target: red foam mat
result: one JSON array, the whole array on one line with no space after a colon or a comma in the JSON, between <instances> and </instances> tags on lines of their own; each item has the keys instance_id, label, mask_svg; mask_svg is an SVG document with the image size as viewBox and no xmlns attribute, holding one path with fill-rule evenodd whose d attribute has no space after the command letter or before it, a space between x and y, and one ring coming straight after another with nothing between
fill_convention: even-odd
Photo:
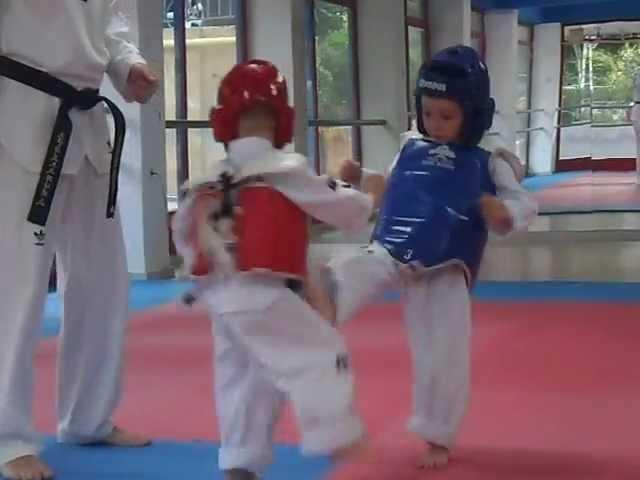
<instances>
[{"instance_id":1,"label":"red foam mat","mask_svg":"<svg viewBox=\"0 0 640 480\"><path fill-rule=\"evenodd\" d=\"M336 472L335 479L397 480L419 478L476 479L640 479L640 442L636 441L640 426L640 321L640 305L590 304L483 303L474 305L473 388L470 409L451 466L443 472L424 474L417 470L422 444L403 430L410 408L411 377L409 356L399 306L390 304L371 306L345 328L358 381L358 402L370 432L376 455L371 461L340 465ZM126 380L123 401L116 418L121 425L165 439L217 439L213 406L210 325L204 314L171 306L137 315L131 322L127 346ZM56 345L45 341L37 353L38 379L35 410L38 427L47 433L54 430L53 389ZM282 442L295 442L297 433L290 414L286 413L276 439Z\"/></svg>"}]
</instances>

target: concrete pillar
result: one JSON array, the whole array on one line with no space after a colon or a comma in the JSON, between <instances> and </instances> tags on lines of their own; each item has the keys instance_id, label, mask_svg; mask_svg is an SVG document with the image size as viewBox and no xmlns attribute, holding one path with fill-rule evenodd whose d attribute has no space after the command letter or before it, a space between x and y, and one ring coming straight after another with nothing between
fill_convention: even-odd
<instances>
[{"instance_id":1,"label":"concrete pillar","mask_svg":"<svg viewBox=\"0 0 640 480\"><path fill-rule=\"evenodd\" d=\"M494 119L494 124L491 130L498 135L491 138L492 142L512 151L516 150L516 131L518 123L516 113L517 94L516 83L518 71L517 51L518 41L518 14L516 10L498 10L485 13L486 61L491 79L491 93L495 100L497 113Z\"/></svg>"},{"instance_id":2,"label":"concrete pillar","mask_svg":"<svg viewBox=\"0 0 640 480\"><path fill-rule=\"evenodd\" d=\"M407 88L407 68L405 55L406 45L404 9L387 0L358 0L358 38L359 52L361 117L365 119L383 119L387 121L387 126L376 126L362 127L362 160L365 167L379 171L385 171L390 165L399 148L401 133L408 129Z\"/></svg>"},{"instance_id":3,"label":"concrete pillar","mask_svg":"<svg viewBox=\"0 0 640 480\"><path fill-rule=\"evenodd\" d=\"M471 0L429 0L428 5L428 15L431 40L430 46L432 53L456 44L461 44L471 46Z\"/></svg>"},{"instance_id":4,"label":"concrete pillar","mask_svg":"<svg viewBox=\"0 0 640 480\"><path fill-rule=\"evenodd\" d=\"M128 260L129 272L136 278L165 277L171 275L168 240L167 217L164 108L163 86L149 104L142 106L132 103L124 103L107 78L102 91L120 105L126 117L127 129L119 187L119 207L122 219ZM162 25L162 2L144 2L133 0L122 0L116 4L129 21L132 41L137 44L152 68L160 75L163 71Z\"/></svg>"},{"instance_id":5,"label":"concrete pillar","mask_svg":"<svg viewBox=\"0 0 640 480\"><path fill-rule=\"evenodd\" d=\"M533 64L532 75L531 109L541 111L532 113L530 122L531 128L540 128L540 131L532 131L530 135L529 162L531 173L536 174L549 174L554 172L556 157L556 147L558 139L558 131L555 127L559 117L556 111L559 105L561 62L561 48L562 26L558 23L537 25L534 30Z\"/></svg>"},{"instance_id":6,"label":"concrete pillar","mask_svg":"<svg viewBox=\"0 0 640 480\"><path fill-rule=\"evenodd\" d=\"M281 71L287 80L289 89L290 101L295 105L296 120L293 147L296 152L307 155L307 102L305 69L307 58L305 46L305 14L306 2L294 0L247 0L248 34L248 50L249 58L261 58L273 62Z\"/></svg>"}]
</instances>

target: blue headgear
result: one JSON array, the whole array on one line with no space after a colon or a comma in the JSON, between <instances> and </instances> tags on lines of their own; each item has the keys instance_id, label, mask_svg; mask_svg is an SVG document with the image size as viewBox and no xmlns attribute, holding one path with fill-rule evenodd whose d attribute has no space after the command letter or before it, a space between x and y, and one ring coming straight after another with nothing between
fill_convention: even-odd
<instances>
[{"instance_id":1,"label":"blue headgear","mask_svg":"<svg viewBox=\"0 0 640 480\"><path fill-rule=\"evenodd\" d=\"M475 50L467 46L457 45L443 50L434 55L430 63L426 63L421 66L418 77L415 95L418 131L428 136L422 118L422 95L449 99L459 103L462 107L464 118L462 129L463 133L462 144L474 146L480 142L485 132L491 127L495 110L495 101L490 96L490 82L487 69Z\"/></svg>"}]
</instances>

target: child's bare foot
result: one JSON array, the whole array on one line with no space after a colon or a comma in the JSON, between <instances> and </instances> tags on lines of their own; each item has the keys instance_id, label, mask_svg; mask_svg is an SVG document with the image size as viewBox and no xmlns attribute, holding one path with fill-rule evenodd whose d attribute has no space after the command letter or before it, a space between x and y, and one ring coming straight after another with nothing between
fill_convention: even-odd
<instances>
[{"instance_id":1,"label":"child's bare foot","mask_svg":"<svg viewBox=\"0 0 640 480\"><path fill-rule=\"evenodd\" d=\"M333 452L331 456L335 462L347 462L355 460L363 461L368 461L373 460L374 454L370 442L366 439L362 439L348 446L339 449Z\"/></svg>"},{"instance_id":2,"label":"child's bare foot","mask_svg":"<svg viewBox=\"0 0 640 480\"><path fill-rule=\"evenodd\" d=\"M149 438L122 430L118 427L114 427L113 431L102 440L96 443L98 444L116 447L126 447L130 448L135 447L145 447L151 444L151 440Z\"/></svg>"},{"instance_id":3,"label":"child's bare foot","mask_svg":"<svg viewBox=\"0 0 640 480\"><path fill-rule=\"evenodd\" d=\"M442 468L448 465L449 457L449 449L443 446L432 443L429 443L429 449L423 460L422 468L429 469L433 469Z\"/></svg>"},{"instance_id":4,"label":"child's bare foot","mask_svg":"<svg viewBox=\"0 0 640 480\"><path fill-rule=\"evenodd\" d=\"M35 455L27 455L15 459L6 463L0 470L1 475L8 480L45 480L53 478L53 473L49 467L45 464Z\"/></svg>"},{"instance_id":5,"label":"child's bare foot","mask_svg":"<svg viewBox=\"0 0 640 480\"><path fill-rule=\"evenodd\" d=\"M251 472L247 470L243 469L232 469L224 471L223 476L224 474L224 480L258 480L258 476Z\"/></svg>"}]
</instances>

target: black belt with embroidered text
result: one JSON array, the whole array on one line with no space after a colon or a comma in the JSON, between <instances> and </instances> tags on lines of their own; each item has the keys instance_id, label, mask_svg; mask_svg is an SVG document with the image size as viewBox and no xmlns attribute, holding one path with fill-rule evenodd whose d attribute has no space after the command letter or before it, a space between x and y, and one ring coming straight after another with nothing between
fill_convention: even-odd
<instances>
[{"instance_id":1,"label":"black belt with embroidered text","mask_svg":"<svg viewBox=\"0 0 640 480\"><path fill-rule=\"evenodd\" d=\"M114 102L100 95L98 89L77 89L71 85L45 72L4 56L0 56L0 75L60 99L60 104L34 196L27 220L39 226L45 226L50 212L56 188L59 182L65 157L73 127L69 114L72 109L89 110L101 103L105 103L113 115L115 131L111 157L109 190L106 215L109 219L115 215L120 165L126 127L124 115Z\"/></svg>"}]
</instances>

